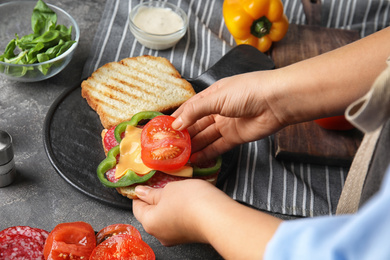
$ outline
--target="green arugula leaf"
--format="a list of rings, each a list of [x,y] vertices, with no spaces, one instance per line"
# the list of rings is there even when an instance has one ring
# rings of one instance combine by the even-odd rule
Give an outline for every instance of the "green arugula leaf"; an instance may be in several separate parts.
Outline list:
[[[17,56],[7,59],[9,58],[5,58],[5,62],[15,64],[25,64],[22,61],[25,57],[26,56],[28,51],[27,50],[22,52],[20,52]]]
[[[27,58],[27,62],[28,64],[32,64],[36,62],[37,60],[37,55],[45,46],[42,42],[35,44],[34,48],[32,48],[28,51]]]
[[[55,28],[57,21],[57,17],[56,13],[47,6],[42,0],[38,0],[38,1],[35,7],[34,7],[31,19],[31,23],[33,32],[37,34],[42,34],[46,32]]]
[[[0,61],[4,61],[5,59],[9,59],[15,57],[14,51],[16,47],[16,43],[15,39],[12,39],[7,45],[5,49],[4,54],[0,56]]]
[[[66,52],[75,42],[76,41],[68,41],[64,43],[61,47],[59,51],[56,56],[57,57]]]
[[[65,41],[70,41],[71,39],[72,27],[71,25],[68,29],[66,26],[62,25],[58,25],[56,26],[56,30],[58,30],[60,32],[61,38],[62,39]]]
[[[46,48],[51,47],[57,45],[60,39],[59,36],[60,36],[60,32],[56,30],[52,30],[45,32],[41,35],[37,37],[30,42],[33,44],[42,43],[44,44]]]
[[[39,63],[44,62],[50,60],[50,57],[45,53],[41,53],[37,55],[37,58]],[[44,65],[39,65],[38,68],[42,73],[42,74],[46,75],[48,72],[48,71],[52,64],[42,64]]]

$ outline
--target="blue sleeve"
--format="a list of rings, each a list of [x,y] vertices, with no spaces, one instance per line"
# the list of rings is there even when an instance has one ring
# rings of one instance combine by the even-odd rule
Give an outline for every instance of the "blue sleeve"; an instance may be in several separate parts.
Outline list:
[[[285,260],[290,259],[304,260],[307,259],[359,259],[390,259],[390,247],[389,243],[390,231],[390,167],[386,174],[380,191],[369,201],[355,215],[328,216],[288,221],[282,223],[267,246],[264,259],[276,260],[281,259]]]

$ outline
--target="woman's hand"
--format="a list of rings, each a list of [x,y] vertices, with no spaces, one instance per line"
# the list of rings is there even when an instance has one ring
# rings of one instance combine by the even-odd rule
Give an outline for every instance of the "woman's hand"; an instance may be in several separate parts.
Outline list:
[[[191,179],[189,180],[168,183],[164,189],[154,189],[147,186],[136,186],[136,192],[139,199],[133,200],[133,211],[134,215],[142,224],[146,232],[156,237],[164,245],[169,246],[181,243],[198,242],[207,243],[207,239],[199,228],[201,222],[208,222],[207,218],[203,218],[199,215],[208,215],[207,207],[202,205],[207,204],[211,198],[219,201],[230,200],[230,198],[208,182],[200,180]]]
[[[275,114],[271,103],[272,91],[269,86],[274,86],[267,80],[272,72],[253,72],[222,79],[184,103],[179,109],[171,115],[178,118],[172,126],[177,129],[183,129],[188,128],[190,134],[192,138],[192,151],[194,155],[190,158],[194,162],[209,158],[214,158],[240,144],[260,139],[273,133],[283,127],[285,123]]]
[[[143,226],[145,231],[156,237],[163,245],[168,246],[185,243],[209,243],[226,259],[260,259],[268,242],[272,237],[281,221],[271,216],[243,205],[233,200],[214,186],[207,182],[202,180],[191,179],[169,183],[162,189],[155,189],[144,186],[137,186],[136,192],[139,199],[133,200],[133,214]]]
[[[390,26],[377,33],[338,49],[282,68],[268,71],[261,71],[238,75],[220,80],[187,101],[176,111],[172,115],[177,118],[172,125],[176,129],[188,129],[192,137],[193,153],[191,161],[195,162],[215,157],[227,151],[240,144],[260,139],[273,133],[287,125],[330,116],[341,115],[349,104],[365,94],[370,88],[377,75],[387,67],[385,61],[389,55],[388,41],[390,34]],[[362,50],[370,54],[361,56]]]

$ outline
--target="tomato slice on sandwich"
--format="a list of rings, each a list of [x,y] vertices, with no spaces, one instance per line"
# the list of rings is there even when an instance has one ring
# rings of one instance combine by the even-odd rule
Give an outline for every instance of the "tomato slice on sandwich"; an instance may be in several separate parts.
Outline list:
[[[158,116],[149,121],[143,128],[141,135],[141,157],[144,164],[149,167],[156,170],[165,171],[180,169],[182,167],[188,162],[191,152],[191,141],[190,136],[187,130],[180,131],[172,129],[172,123],[175,119],[174,117],[166,115]]]

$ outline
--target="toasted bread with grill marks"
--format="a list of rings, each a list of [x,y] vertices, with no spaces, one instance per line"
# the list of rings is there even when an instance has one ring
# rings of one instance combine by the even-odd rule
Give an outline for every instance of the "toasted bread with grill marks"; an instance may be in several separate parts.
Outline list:
[[[108,129],[124,121],[130,120],[133,115],[141,111],[159,111],[163,113],[171,113],[183,103],[195,94],[193,87],[189,82],[182,78],[180,74],[168,60],[162,57],[157,57],[145,55],[137,57],[127,58],[117,62],[107,63],[98,69],[87,79],[82,82],[82,97],[86,99],[90,107],[96,111],[104,128]]]

